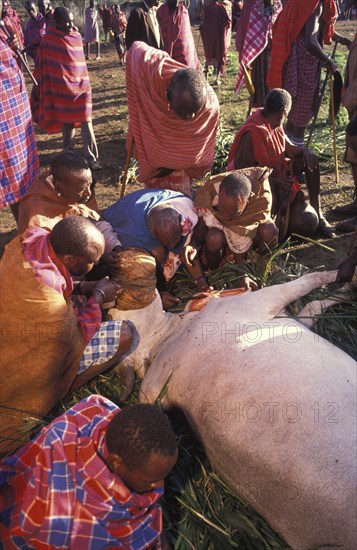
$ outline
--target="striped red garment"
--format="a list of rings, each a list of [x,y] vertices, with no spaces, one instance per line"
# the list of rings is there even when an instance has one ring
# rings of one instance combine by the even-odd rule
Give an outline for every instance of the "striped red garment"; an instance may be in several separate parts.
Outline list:
[[[41,42],[36,59],[35,76],[39,84],[39,97],[33,92],[31,96],[31,105],[34,119],[44,131],[50,134],[60,132],[63,123],[79,124],[83,122],[90,122],[92,117],[92,106],[91,89],[88,72],[83,49],[82,37],[78,31],[72,29],[69,34],[50,26]]]
[[[241,138],[246,132],[250,133],[252,139],[254,152],[254,158],[260,167],[266,166],[273,169],[273,174],[279,176],[284,168],[284,161],[286,140],[283,128],[280,126],[272,130],[268,122],[262,114],[263,109],[257,109],[246,121],[237,133],[231,147],[228,158],[227,170],[234,170],[234,158],[239,146]]]
[[[278,15],[282,9],[282,5],[280,0],[275,1],[271,7],[266,8],[264,0],[255,0],[254,5],[250,12],[250,16],[246,31],[242,48],[239,57],[240,64],[239,65],[235,91],[238,95],[244,84],[244,76],[241,63],[248,67],[252,63],[267,46],[269,38],[272,34],[272,27]]]
[[[178,4],[173,13],[170,15],[169,4],[163,3],[157,11],[157,18],[159,22],[165,51],[175,60],[191,68],[202,71],[202,67],[198,58],[190,23],[189,13],[186,7],[182,4]]]
[[[0,504],[1,513],[0,524],[0,539],[7,550],[22,548],[30,550],[47,550],[70,548],[76,550],[86,550],[123,548],[131,550],[161,549],[159,536],[162,529],[162,512],[158,502],[164,489],[158,489],[149,493],[141,494],[131,492],[118,476],[112,473],[105,463],[108,453],[105,442],[105,432],[110,421],[121,409],[100,395],[92,395],[77,404],[42,430],[40,434],[10,457],[0,461],[0,485],[1,489]]]
[[[28,187],[37,177],[40,171],[37,147],[31,116],[30,107],[24,79],[12,51],[9,47],[2,30],[0,30],[0,156],[0,208],[4,207],[18,202],[26,192]]]
[[[290,55],[292,46],[309,18],[314,12],[318,6],[320,0],[287,0],[274,25],[273,30],[273,41],[272,48],[271,63],[267,78],[267,85],[270,89],[282,87],[282,78],[284,65]],[[324,44],[330,44],[334,31],[334,25],[337,15],[337,11],[334,0],[323,0],[323,12],[322,16],[324,23]]]
[[[214,150],[219,114],[219,104],[215,93],[209,85],[206,103],[193,120],[182,120],[171,110],[166,97],[166,91],[175,72],[186,67],[170,58],[167,53],[153,48],[142,42],[135,42],[128,51],[126,67],[126,84],[130,129],[135,141],[135,157],[139,162],[139,181],[144,182],[157,174],[160,168],[164,167],[175,170],[184,170],[189,177],[200,178],[212,168],[214,159]]]
[[[228,37],[230,34],[231,19],[224,2],[218,1],[211,1],[204,4],[204,17],[201,31],[206,63],[210,65],[220,65],[220,70],[223,75],[225,74],[225,67],[227,58],[228,42]],[[229,2],[229,9],[231,9],[231,5]]]

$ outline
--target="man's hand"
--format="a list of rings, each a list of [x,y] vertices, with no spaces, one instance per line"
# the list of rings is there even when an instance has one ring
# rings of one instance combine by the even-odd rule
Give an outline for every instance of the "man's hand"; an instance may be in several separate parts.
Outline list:
[[[240,280],[240,286],[246,290],[250,290],[253,291],[258,290],[259,287],[258,286],[248,275],[244,275]]]
[[[114,301],[123,291],[122,287],[117,283],[113,280],[109,280],[109,277],[105,277],[99,281],[96,286],[93,292],[93,295],[98,303],[100,304]]]
[[[304,163],[306,167],[309,171],[314,171],[317,167],[317,158],[315,154],[312,150],[308,148],[304,148],[303,155]]]
[[[190,245],[184,246],[179,255],[181,261],[187,268],[187,266],[191,266],[193,265],[193,261],[195,258],[197,254],[197,249]]]
[[[330,59],[326,62],[326,67],[330,75],[334,74],[338,69],[338,67],[334,60],[332,58],[328,58]]]
[[[121,253],[112,251],[112,252],[104,254],[101,258],[101,259],[105,265],[109,268],[110,272],[114,278],[115,277],[118,276],[120,271],[120,264],[119,266],[120,258],[120,254]]]

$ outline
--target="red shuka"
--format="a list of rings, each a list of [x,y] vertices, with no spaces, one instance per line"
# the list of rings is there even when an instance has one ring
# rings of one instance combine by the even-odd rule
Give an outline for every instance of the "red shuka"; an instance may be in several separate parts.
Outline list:
[[[267,78],[267,86],[271,89],[282,87],[282,75],[284,65],[290,55],[292,45],[299,35],[309,18],[318,7],[320,0],[287,0],[274,25],[273,30],[273,39],[271,63]],[[334,31],[334,24],[337,14],[337,12],[334,0],[323,0],[324,7],[322,17],[325,23],[324,44],[330,44]]]
[[[71,123],[76,124],[91,121],[92,113],[91,89],[87,67],[84,56],[82,38],[79,32],[73,29],[68,34],[51,26],[41,41],[36,60],[35,71],[35,76],[39,84],[39,97],[35,96],[34,89],[31,98],[31,106],[34,119],[44,131],[50,134],[60,132],[63,123]]]

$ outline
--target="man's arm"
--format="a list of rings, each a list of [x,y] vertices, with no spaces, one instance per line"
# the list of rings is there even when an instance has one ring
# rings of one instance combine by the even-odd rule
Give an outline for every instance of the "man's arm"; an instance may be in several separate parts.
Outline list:
[[[247,131],[242,137],[237,151],[234,158],[234,165],[235,169],[239,169],[248,167],[257,166],[258,164],[254,157],[254,152],[253,143],[250,132]]]
[[[285,150],[288,157],[293,158],[302,158],[304,163],[307,169],[312,170],[316,170],[318,163],[317,157],[314,152],[310,149],[306,147],[302,147],[292,144],[288,138],[286,138]]]
[[[307,22],[305,26],[305,46],[308,51],[315,57],[326,64],[326,66],[330,73],[334,73],[337,69],[337,65],[335,63],[324,51],[321,45],[319,40],[321,29],[320,30],[321,19],[323,8],[323,4],[324,3],[320,2],[316,10],[310,17]]]

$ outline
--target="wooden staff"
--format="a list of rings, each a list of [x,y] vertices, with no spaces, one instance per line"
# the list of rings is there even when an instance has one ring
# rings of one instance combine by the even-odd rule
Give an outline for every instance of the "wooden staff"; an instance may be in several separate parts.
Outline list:
[[[128,171],[132,154],[132,150],[134,142],[134,139],[132,134],[130,134],[129,142],[127,148],[127,154],[124,169],[120,177],[119,181],[121,186],[120,190],[120,194],[119,196],[120,198],[124,197],[127,180]]]
[[[306,147],[309,147],[316,124],[318,116],[322,102],[326,87],[329,76],[329,72],[327,71],[326,70],[326,75],[322,86],[318,101],[318,105],[315,114],[310,128],[310,132],[306,143]],[[334,59],[336,53],[338,42],[335,42],[335,43],[331,57],[331,59]]]
[[[335,119],[334,98],[333,81],[333,77],[331,74],[330,83],[330,92],[331,114],[331,120],[333,139],[334,160],[335,172],[335,180],[338,185],[339,182],[339,177],[338,162],[337,151],[336,134]]]
[[[251,72],[243,62],[241,62],[241,65],[245,80],[245,82],[248,92],[250,95],[254,95],[255,91],[255,88],[252,81],[251,76]]]

